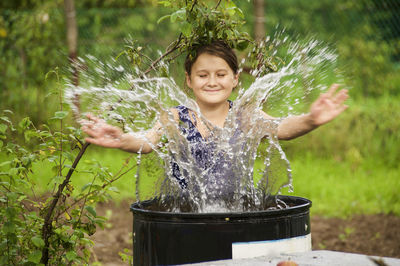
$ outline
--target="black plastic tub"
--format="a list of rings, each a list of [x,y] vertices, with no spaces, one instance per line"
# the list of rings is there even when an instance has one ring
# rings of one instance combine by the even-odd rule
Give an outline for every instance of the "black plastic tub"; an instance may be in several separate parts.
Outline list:
[[[132,204],[131,209],[134,217],[133,228],[133,247],[134,265],[171,265],[229,259],[262,256],[284,252],[299,252],[311,250],[310,217],[309,210],[311,206],[311,201],[304,198],[292,196],[279,196],[277,197],[291,207],[281,209],[251,212],[211,213],[177,213],[146,210],[152,203],[151,201]]]

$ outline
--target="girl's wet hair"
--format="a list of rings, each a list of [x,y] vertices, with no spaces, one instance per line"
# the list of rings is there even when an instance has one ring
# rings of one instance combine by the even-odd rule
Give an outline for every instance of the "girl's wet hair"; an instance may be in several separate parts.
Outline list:
[[[195,48],[193,53],[189,53],[186,58],[185,63],[185,71],[191,76],[191,70],[193,65],[199,56],[204,53],[216,56],[221,58],[225,60],[235,74],[239,73],[238,72],[238,62],[237,57],[233,49],[222,40],[217,40],[210,43],[211,44],[200,45]]]

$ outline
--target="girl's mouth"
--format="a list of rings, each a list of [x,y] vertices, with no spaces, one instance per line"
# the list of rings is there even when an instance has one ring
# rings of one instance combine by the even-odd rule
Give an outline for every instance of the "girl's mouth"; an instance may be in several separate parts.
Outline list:
[[[206,89],[203,91],[210,92],[217,92],[223,90],[221,89]]]

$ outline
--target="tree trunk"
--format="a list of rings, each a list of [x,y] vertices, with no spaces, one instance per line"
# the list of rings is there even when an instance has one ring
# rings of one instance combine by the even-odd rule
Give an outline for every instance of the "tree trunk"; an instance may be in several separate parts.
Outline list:
[[[72,66],[72,72],[73,77],[72,80],[74,85],[77,86],[79,85],[79,75],[77,61],[77,50],[78,30],[76,20],[76,14],[75,9],[74,0],[64,0],[64,4],[66,20],[66,26],[67,42],[69,54],[69,59]]]
[[[265,21],[264,4],[264,0],[254,0],[254,9],[255,21],[254,30],[255,36],[255,40],[259,42],[259,41],[263,41],[265,38]]]

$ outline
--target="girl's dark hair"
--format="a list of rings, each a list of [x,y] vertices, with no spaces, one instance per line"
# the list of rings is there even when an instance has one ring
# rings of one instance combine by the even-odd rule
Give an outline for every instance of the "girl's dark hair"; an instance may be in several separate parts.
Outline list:
[[[237,57],[233,49],[222,40],[217,40],[207,44],[198,46],[194,49],[194,53],[188,53],[185,62],[185,71],[191,76],[191,70],[193,65],[199,56],[204,53],[216,56],[221,58],[225,60],[235,74],[239,73],[238,72],[238,62]]]

